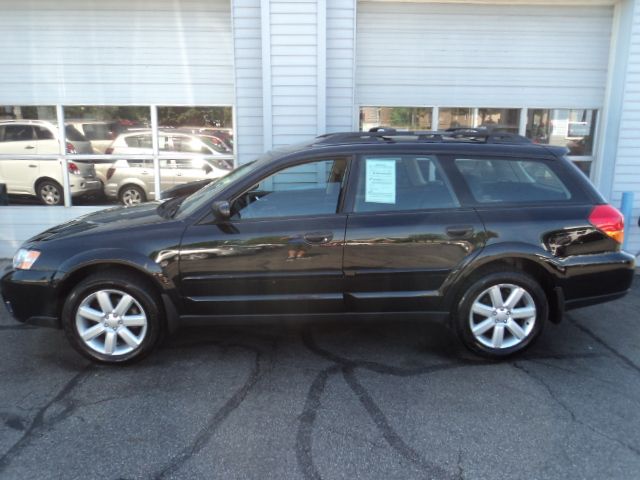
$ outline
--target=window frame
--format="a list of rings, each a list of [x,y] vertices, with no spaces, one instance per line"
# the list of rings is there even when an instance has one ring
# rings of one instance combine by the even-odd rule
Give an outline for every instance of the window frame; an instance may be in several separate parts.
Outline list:
[[[470,152],[446,154],[448,158],[447,163],[452,176],[456,177],[455,184],[460,190],[463,206],[481,209],[493,209],[531,207],[568,206],[582,205],[590,203],[589,196],[575,179],[572,174],[560,159],[554,157],[529,155],[517,156],[513,154],[481,154]],[[465,177],[456,165],[456,159],[475,160],[523,161],[542,162],[553,172],[569,191],[571,198],[563,200],[542,201],[538,200],[522,202],[481,202],[477,201]]]
[[[349,154],[344,154],[328,155],[325,153],[317,156],[300,158],[282,163],[275,164],[259,173],[248,178],[240,185],[238,190],[234,190],[228,195],[224,195],[218,198],[223,198],[227,197],[230,207],[241,197],[251,191],[255,185],[272,176],[284,170],[298,166],[317,162],[328,161],[334,161],[340,159],[344,159],[346,163],[345,171],[336,206],[336,211],[333,213],[328,213],[264,217],[258,218],[233,218],[233,216],[224,220],[215,220],[216,223],[229,224],[253,222],[278,221],[301,219],[321,218],[339,215],[346,215],[345,208],[345,201],[348,194],[351,174],[350,173],[353,167],[353,155]],[[206,221],[206,215],[205,218],[196,223]],[[216,201],[212,197],[211,202]],[[226,193],[222,190],[221,194]]]
[[[420,152],[405,150],[400,150],[396,152],[385,152],[380,154],[370,153],[358,153],[355,157],[352,165],[345,201],[345,211],[350,215],[355,215],[359,216],[368,215],[383,215],[406,214],[425,212],[457,211],[465,208],[464,202],[460,195],[455,181],[449,173],[445,163],[448,163],[447,156],[441,153],[433,152]],[[355,211],[355,206],[358,189],[359,180],[362,174],[366,175],[365,171],[366,159],[367,156],[381,158],[386,157],[395,158],[408,156],[421,157],[429,157],[435,160],[438,167],[453,198],[457,205],[449,207],[426,208],[394,210],[385,210]]]

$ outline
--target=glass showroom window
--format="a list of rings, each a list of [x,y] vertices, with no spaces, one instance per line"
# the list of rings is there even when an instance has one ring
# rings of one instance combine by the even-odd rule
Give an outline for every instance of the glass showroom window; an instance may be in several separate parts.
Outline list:
[[[56,108],[52,106],[0,106],[0,184],[4,185],[11,204],[31,204],[62,205],[64,201],[64,183],[62,162],[59,158],[60,148]]]
[[[370,128],[383,126],[390,127],[400,130],[431,130],[433,125],[432,120],[432,108],[416,107],[360,107],[360,131],[368,131]]]
[[[0,183],[7,186],[10,204],[30,204],[63,205],[67,196],[67,205],[100,205],[119,204],[132,205],[160,197],[162,191],[190,182],[212,180],[228,173],[234,166],[232,107],[161,107],[156,110],[159,128],[154,131],[152,122],[154,107],[144,106],[26,106],[0,106]],[[64,142],[59,141],[58,119],[66,125]],[[66,180],[63,169],[65,163],[68,167],[68,186],[65,191]],[[158,138],[158,151],[154,150],[154,138]]]
[[[131,132],[146,131],[151,139],[151,111],[149,106],[88,106],[64,106],[64,112],[66,141],[69,146],[67,153],[73,155],[72,162],[81,169],[81,174],[89,180],[92,178],[100,183],[98,189],[89,191],[81,195],[72,195],[74,205],[87,205],[122,204],[131,205],[155,198],[153,158],[151,148],[144,152],[127,151],[118,147]],[[149,155],[144,159],[130,159],[114,158],[115,154],[130,154],[132,153]]]
[[[475,108],[452,108],[444,107],[439,109],[439,129],[445,130],[451,128],[472,127],[491,127],[505,132],[518,133],[519,129],[520,115],[521,109]]]
[[[585,174],[589,176],[594,153],[594,144],[597,115],[597,110],[581,109],[528,109],[526,136],[536,143],[540,143],[568,147],[571,158]]]

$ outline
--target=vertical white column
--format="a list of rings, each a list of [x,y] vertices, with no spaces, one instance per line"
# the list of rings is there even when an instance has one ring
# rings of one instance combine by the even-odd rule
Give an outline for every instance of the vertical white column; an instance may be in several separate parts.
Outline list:
[[[58,138],[60,158],[62,166],[63,192],[64,192],[64,203],[65,207],[71,207],[72,205],[68,164],[66,149],[66,134],[64,120],[64,111],[62,105],[56,105],[56,114],[58,126]]]
[[[151,105],[151,118],[152,140],[152,145],[154,180],[154,197],[157,201],[160,199],[161,191],[161,186],[159,156],[159,143],[158,126],[157,105]]]
[[[327,68],[327,9],[326,0],[317,0],[317,103],[317,120],[316,131],[318,135],[326,134],[326,100],[327,90],[326,86],[327,82],[326,72]]]
[[[436,106],[432,108],[432,125],[431,129],[435,131],[439,131],[439,106]]]
[[[520,112],[519,131],[518,130],[519,135],[526,136],[526,129],[528,117],[528,108],[522,108]]]
[[[272,73],[271,64],[271,17],[270,0],[261,0],[261,23],[262,57],[262,84],[263,106],[263,146],[265,151],[271,150],[273,145],[273,127],[272,104],[272,84],[271,77]]]

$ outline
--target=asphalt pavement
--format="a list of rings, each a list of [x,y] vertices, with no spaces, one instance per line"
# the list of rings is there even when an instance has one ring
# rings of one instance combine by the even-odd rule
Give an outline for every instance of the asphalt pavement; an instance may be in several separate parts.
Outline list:
[[[538,343],[524,355],[499,364],[482,360],[466,352],[447,329],[435,323],[417,324],[393,320],[371,323],[347,321],[327,323],[278,322],[258,326],[212,327],[180,331],[148,359],[130,367],[95,367],[70,349],[61,331],[21,325],[0,313],[0,479],[154,479],[158,478],[257,479],[640,479],[640,278],[631,295],[615,302],[570,312],[561,325],[547,325]]]

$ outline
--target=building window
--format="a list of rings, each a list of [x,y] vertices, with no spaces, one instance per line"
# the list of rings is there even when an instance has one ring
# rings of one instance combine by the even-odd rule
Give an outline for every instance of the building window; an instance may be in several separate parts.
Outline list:
[[[575,109],[529,109],[526,136],[537,143],[562,146],[569,148],[571,156],[592,156],[597,113],[597,110]]]
[[[0,183],[6,184],[10,205],[64,205],[66,196],[69,205],[105,205],[121,203],[129,205],[159,198],[161,191],[192,181],[214,179],[226,174],[234,168],[233,115],[231,106],[158,107],[156,111],[158,120],[156,131],[152,122],[153,106],[0,106]],[[59,124],[64,124],[65,138],[61,143]],[[158,152],[153,151],[154,137],[158,137]],[[66,163],[68,172],[63,169]]]
[[[360,107],[360,131],[367,131],[375,127],[391,127],[400,130],[432,130],[432,108],[418,107]]]
[[[439,129],[445,130],[451,128],[461,128],[490,127],[502,131],[514,133],[518,133],[519,128],[521,109],[475,108],[457,108],[444,107],[439,109]]]

